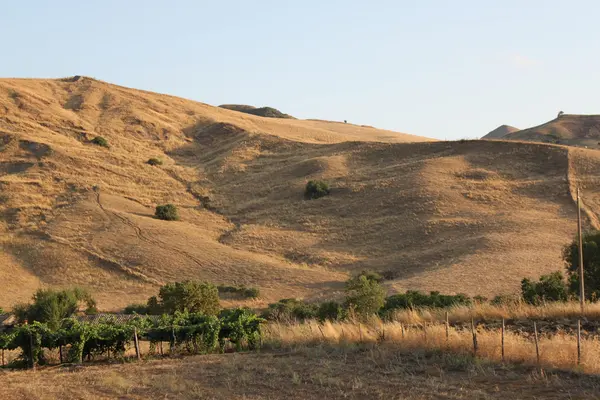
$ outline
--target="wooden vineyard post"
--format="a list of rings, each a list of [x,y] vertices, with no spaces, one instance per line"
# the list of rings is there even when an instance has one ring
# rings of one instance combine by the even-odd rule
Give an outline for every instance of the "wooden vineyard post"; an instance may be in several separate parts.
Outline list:
[[[427,324],[425,321],[423,324],[423,332],[425,344],[427,344]]]
[[[447,310],[445,313],[445,327],[446,339],[447,345],[449,342],[449,315]]]
[[[176,340],[174,327],[172,327],[172,343],[170,347],[170,353],[173,353],[175,349],[176,344]]]
[[[579,366],[581,363],[581,320],[578,320],[577,331],[577,365]]]
[[[62,345],[59,345],[59,359],[61,365],[63,362],[63,356]]]
[[[134,340],[136,355],[139,362],[141,359],[141,355],[138,338],[137,332],[137,328],[135,326],[134,329]]]
[[[162,338],[160,342],[159,343],[161,357],[163,354],[163,345]]]
[[[580,200],[579,186],[577,189],[577,207],[578,229],[578,248],[579,270],[579,279],[580,283],[579,288],[581,314],[583,316],[585,308],[585,300],[584,277],[583,249],[582,228]]]
[[[4,355],[5,355],[4,349],[2,349],[2,356],[1,354],[2,358],[2,366],[6,365],[5,364],[5,359]]]
[[[400,326],[401,324],[401,335],[403,339],[405,337],[405,333],[404,324],[401,323]]]
[[[502,361],[504,364],[505,360],[505,320],[506,319],[502,318],[501,337],[501,355]]]
[[[539,344],[538,333],[537,329],[537,325],[535,321],[534,322],[534,335],[536,351],[536,358],[538,367],[540,367],[540,361]]]
[[[363,341],[362,326],[362,325],[359,321],[359,329],[360,343],[364,342]]]
[[[477,337],[474,323],[474,319],[472,317],[471,323],[471,327],[473,343],[473,353],[475,357],[477,354],[478,345],[477,341]]]
[[[33,333],[30,333],[30,355],[31,363],[31,367],[35,372],[35,362],[34,358],[33,339]]]

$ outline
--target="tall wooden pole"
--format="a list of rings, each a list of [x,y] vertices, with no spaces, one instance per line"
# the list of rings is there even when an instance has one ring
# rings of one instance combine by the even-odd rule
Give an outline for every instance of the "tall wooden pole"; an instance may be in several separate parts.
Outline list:
[[[581,313],[584,314],[585,303],[584,280],[583,254],[583,250],[582,227],[581,216],[580,197],[579,188],[577,188],[577,205],[578,227],[578,235],[579,267],[580,293],[580,301]]]

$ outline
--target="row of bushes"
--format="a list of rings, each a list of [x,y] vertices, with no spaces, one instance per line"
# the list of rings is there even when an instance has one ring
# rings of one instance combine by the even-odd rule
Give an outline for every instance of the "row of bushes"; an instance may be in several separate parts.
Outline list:
[[[244,298],[258,298],[260,295],[260,290],[255,287],[247,287],[243,285],[239,286],[235,286],[219,285],[217,287],[219,294],[223,294],[227,293],[237,295]]]
[[[417,291],[412,291],[387,297],[384,289],[380,284],[385,278],[381,275],[371,271],[363,271],[347,281],[345,291],[346,297],[343,303],[332,301],[321,303],[308,303],[295,299],[282,299],[276,303],[270,304],[262,316],[269,320],[281,320],[285,321],[315,319],[322,320],[339,320],[344,319],[352,315],[356,316],[377,314],[383,317],[389,315],[393,310],[423,307],[449,307],[457,305],[470,305],[473,301],[467,296],[462,294],[456,295],[443,295],[438,292],[432,292],[428,295]]]
[[[157,342],[169,342],[172,348],[184,349],[192,353],[206,353],[224,350],[226,343],[232,343],[238,350],[246,347],[250,349],[257,348],[260,343],[262,319],[247,309],[239,309],[222,310],[218,316],[196,313],[180,312],[155,318],[141,316],[126,322],[119,322],[114,318],[108,317],[96,323],[82,322],[74,318],[63,319],[55,330],[45,323],[37,322],[18,326],[10,332],[0,334],[0,349],[14,350],[21,349],[21,353],[14,367],[46,363],[44,349],[68,348],[67,361],[77,363],[95,356],[109,354],[122,358],[136,331],[139,338],[151,341],[151,348],[156,348]]]

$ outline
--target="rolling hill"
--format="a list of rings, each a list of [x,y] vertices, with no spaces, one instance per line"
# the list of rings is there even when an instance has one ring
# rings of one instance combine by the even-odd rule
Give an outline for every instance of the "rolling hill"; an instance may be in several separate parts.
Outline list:
[[[482,139],[500,139],[511,133],[513,133],[519,131],[519,129],[508,125],[502,125],[482,137]]]
[[[557,118],[541,125],[531,128],[513,132],[509,132],[501,137],[504,140],[511,140],[530,141],[592,148],[596,149],[600,148],[600,115],[582,115],[564,114]]]
[[[517,290],[522,276],[534,276],[561,268],[560,251],[576,230],[573,185],[581,182],[589,224],[597,224],[596,213],[600,208],[600,193],[597,188],[600,157],[596,151],[513,141],[440,142],[417,136],[342,123],[310,120],[263,118],[166,95],[125,88],[84,77],[59,80],[0,79],[0,274],[3,280],[0,307],[27,300],[39,286],[83,285],[93,291],[102,309],[112,309],[147,299],[164,282],[185,279],[204,279],[219,283],[259,286],[262,299],[250,304],[259,305],[284,297],[325,298],[338,296],[349,274],[365,268],[391,272],[397,278],[387,283],[389,290],[421,289],[487,295]],[[303,199],[303,188],[309,179],[326,180],[332,187],[331,195],[311,202]],[[181,221],[162,221],[152,218],[156,204],[176,203],[181,215]],[[105,137],[110,147],[96,146],[90,141],[97,136]],[[148,158],[163,159],[162,166],[147,165]]]
[[[225,105],[221,105],[218,107],[227,109],[245,113],[265,117],[274,118],[295,119],[291,116],[271,107],[262,107],[258,108],[253,106],[245,105],[227,104]]]

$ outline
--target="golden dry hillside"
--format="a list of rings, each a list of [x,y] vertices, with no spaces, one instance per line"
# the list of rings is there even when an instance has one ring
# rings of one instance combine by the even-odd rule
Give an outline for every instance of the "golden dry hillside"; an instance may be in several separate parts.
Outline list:
[[[105,310],[144,300],[164,282],[186,279],[205,279],[216,283],[243,284],[260,287],[262,295],[256,305],[285,297],[325,298],[336,297],[349,273],[365,268],[396,273],[397,278],[388,284],[389,290],[418,289],[488,295],[517,290],[520,278],[561,269],[560,249],[574,234],[576,212],[571,192],[577,180],[582,180],[586,211],[593,223],[600,206],[600,192],[596,192],[600,159],[596,151],[530,143],[489,141],[441,142],[410,135],[335,122],[264,118],[178,98],[121,87],[83,77],[60,80],[0,79],[0,217],[2,233],[0,259],[1,288],[0,307],[28,299],[39,286],[81,285],[91,289]],[[332,187],[331,195],[311,202],[303,199],[304,186],[309,179],[326,180]],[[181,215],[181,221],[163,221],[152,218],[156,204],[176,203]],[[108,139],[109,149],[90,143],[96,135]],[[146,164],[150,157],[163,159],[161,167]]]
[[[558,144],[585,147],[596,149],[600,149],[600,115],[585,115],[563,114],[557,118],[546,123],[532,128],[511,132],[507,132],[505,135],[492,137],[483,137],[488,139],[497,138],[504,140],[519,140]]]

